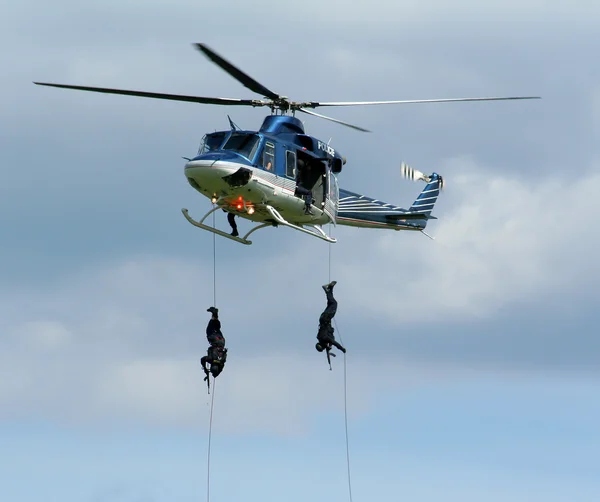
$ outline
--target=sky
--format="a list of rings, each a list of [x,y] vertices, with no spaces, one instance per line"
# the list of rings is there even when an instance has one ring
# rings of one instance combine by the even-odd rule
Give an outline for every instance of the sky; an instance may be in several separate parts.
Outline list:
[[[4,2],[1,16],[0,131],[0,499],[10,501],[163,502],[206,500],[210,399],[214,397],[210,467],[210,500],[349,500],[344,412],[347,407],[352,500],[479,501],[597,501],[600,497],[600,342],[597,335],[600,269],[597,258],[600,169],[600,69],[598,65],[600,6],[593,1],[373,1],[363,4],[329,0],[293,4],[268,0],[219,2],[111,0],[84,2]],[[326,141],[349,160],[338,177],[341,187],[407,207],[423,187],[400,178],[400,162],[444,176],[445,186],[427,230],[436,240],[415,233],[334,227],[335,245],[281,228],[258,232],[252,246],[241,246],[188,225],[180,208],[197,218],[211,207],[185,181],[182,158],[194,155],[204,133],[228,128],[227,113],[241,127],[258,130],[266,111],[95,94],[34,86],[39,81],[234,98],[257,98],[191,46],[203,41],[264,85],[295,100],[352,101],[524,95],[543,97],[532,101],[424,104],[327,109],[327,114],[374,131],[365,134],[314,117],[302,116],[308,133]],[[229,350],[227,367],[208,396],[199,361],[206,349],[205,326],[215,297]],[[318,317],[326,303],[321,284],[337,279],[337,335],[349,352],[334,359],[332,372],[314,347]]]

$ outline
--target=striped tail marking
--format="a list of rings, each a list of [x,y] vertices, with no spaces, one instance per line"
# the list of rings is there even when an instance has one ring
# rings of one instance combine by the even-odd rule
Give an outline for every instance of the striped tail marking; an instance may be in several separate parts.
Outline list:
[[[430,180],[409,209],[410,212],[421,213],[428,216],[430,215],[439,195],[442,182],[441,178],[438,174],[434,173],[430,176]]]

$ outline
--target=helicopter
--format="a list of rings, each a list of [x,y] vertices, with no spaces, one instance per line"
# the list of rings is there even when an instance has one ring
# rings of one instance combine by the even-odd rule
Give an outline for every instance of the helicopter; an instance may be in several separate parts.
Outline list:
[[[540,99],[536,96],[462,98],[390,101],[340,102],[293,101],[265,87],[218,54],[204,43],[195,43],[194,47],[247,88],[264,97],[260,99],[217,98],[38,82],[32,82],[38,85],[95,92],[227,106],[269,107],[271,112],[264,120],[258,131],[241,129],[229,117],[230,129],[205,134],[195,156],[191,158],[185,157],[184,173],[189,184],[198,192],[211,200],[213,207],[199,220],[193,220],[186,208],[182,209],[183,216],[194,226],[246,245],[253,244],[248,238],[253,232],[266,227],[285,226],[332,243],[338,242],[323,230],[323,226],[330,223],[355,227],[382,229],[419,231],[431,238],[425,231],[428,221],[437,218],[431,214],[444,183],[442,176],[434,172],[428,176],[402,162],[400,172],[404,178],[425,182],[425,186],[408,209],[340,188],[337,178],[347,160],[327,142],[306,134],[303,123],[294,115],[298,112],[328,120],[362,132],[372,132],[361,127],[312,111],[318,107],[444,102]],[[233,231],[229,233],[204,223],[207,217],[219,209],[227,213]],[[240,238],[232,219],[237,216],[257,224]]]

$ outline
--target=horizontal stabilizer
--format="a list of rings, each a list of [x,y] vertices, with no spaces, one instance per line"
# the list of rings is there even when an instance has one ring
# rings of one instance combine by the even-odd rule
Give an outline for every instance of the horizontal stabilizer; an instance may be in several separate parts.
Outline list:
[[[423,219],[427,220],[432,219],[438,219],[434,216],[422,213],[410,212],[408,213],[400,213],[402,214],[397,213],[385,215],[386,219],[393,220],[416,219]]]

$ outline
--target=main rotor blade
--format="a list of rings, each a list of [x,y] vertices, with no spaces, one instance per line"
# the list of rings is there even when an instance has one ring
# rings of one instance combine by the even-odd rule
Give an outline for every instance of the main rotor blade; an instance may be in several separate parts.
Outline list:
[[[257,100],[204,97],[182,95],[148,92],[107,88],[58,84],[48,83],[32,82],[37,85],[88,91],[104,93],[125,95],[143,97],[160,99],[191,102],[207,104],[226,105],[259,106],[265,105],[267,103]]]
[[[273,100],[277,100],[281,98],[278,94],[270,90],[246,74],[202,43],[196,43],[195,46],[207,56],[212,61],[240,82],[249,89],[263,96]]]
[[[384,101],[349,102],[317,102],[305,103],[304,106],[314,108],[321,106],[346,106],[369,105],[396,104],[422,103],[443,102],[475,101],[511,100],[536,99],[541,99],[541,97],[480,97],[478,98],[461,98],[439,99],[417,100]]]
[[[342,121],[337,119],[333,118],[320,114],[307,110],[303,108],[299,108],[299,111],[311,115],[325,119],[330,121],[335,122],[348,127],[364,132],[371,132],[371,131]]]

